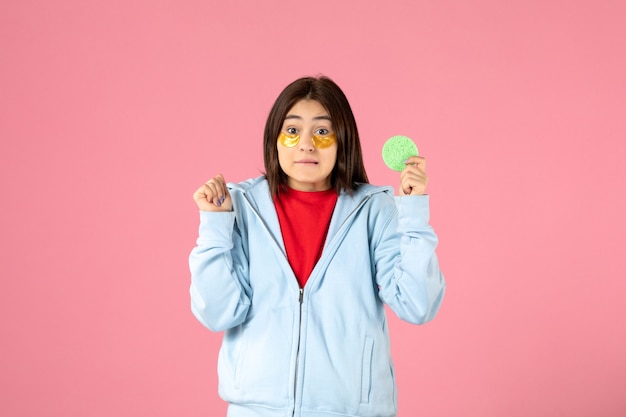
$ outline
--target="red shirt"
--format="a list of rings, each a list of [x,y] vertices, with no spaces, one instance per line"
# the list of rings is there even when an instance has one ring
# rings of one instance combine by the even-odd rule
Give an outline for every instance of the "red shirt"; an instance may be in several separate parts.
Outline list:
[[[287,188],[280,193],[280,197],[274,197],[274,201],[288,260],[301,288],[304,287],[308,278],[321,255],[331,218],[337,198],[337,194],[334,189],[317,192],[305,192]]]

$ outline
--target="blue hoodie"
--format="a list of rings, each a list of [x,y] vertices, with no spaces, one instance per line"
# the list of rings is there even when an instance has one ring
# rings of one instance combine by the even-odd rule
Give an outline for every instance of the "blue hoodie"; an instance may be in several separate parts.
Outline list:
[[[192,311],[199,321],[212,331],[225,331],[218,360],[219,394],[229,404],[228,417],[336,417],[340,416],[391,417],[397,414],[396,387],[384,303],[402,319],[419,325],[434,318],[442,301],[446,286],[435,253],[437,238],[429,224],[428,196],[394,197],[392,188],[364,184],[351,194],[344,192],[340,194],[331,220],[323,252],[304,288],[300,288],[288,262],[276,213],[267,182],[263,176],[238,184],[228,184],[233,203],[233,212],[202,212],[197,245],[190,254]]]

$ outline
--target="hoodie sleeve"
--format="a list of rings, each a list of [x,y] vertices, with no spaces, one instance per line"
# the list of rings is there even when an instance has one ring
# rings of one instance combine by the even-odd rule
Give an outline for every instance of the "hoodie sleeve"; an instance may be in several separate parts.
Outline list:
[[[379,289],[379,296],[401,319],[416,324],[423,324],[433,319],[437,313],[442,302],[446,286],[435,251],[438,239],[429,223],[429,196],[416,196],[393,197],[396,209],[386,222],[378,243],[374,250],[374,259],[376,266],[376,278]]]
[[[200,220],[199,235],[196,245],[191,252],[189,259],[191,278],[190,294],[192,312],[203,325],[214,331],[220,331],[237,326],[245,320],[250,304],[252,294],[248,281],[248,263],[245,257],[240,233],[236,225],[234,212],[200,212]]]

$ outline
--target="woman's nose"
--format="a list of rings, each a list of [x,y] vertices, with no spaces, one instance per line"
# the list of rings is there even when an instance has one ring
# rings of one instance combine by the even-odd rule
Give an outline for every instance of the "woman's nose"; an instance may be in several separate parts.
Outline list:
[[[300,136],[300,140],[298,143],[300,150],[307,151],[312,151],[316,148],[315,147],[312,140],[312,134],[308,133],[302,133]]]

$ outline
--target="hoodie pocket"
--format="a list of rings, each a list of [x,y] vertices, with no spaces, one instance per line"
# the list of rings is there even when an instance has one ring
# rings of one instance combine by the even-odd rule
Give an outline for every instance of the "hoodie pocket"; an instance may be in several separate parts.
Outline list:
[[[361,386],[361,404],[365,404],[369,403],[372,381],[371,382],[372,374],[372,361],[374,341],[372,338],[366,337],[363,350],[362,361]]]
[[[241,385],[242,381],[242,376],[244,367],[243,363],[246,355],[246,345],[245,341],[246,339],[245,337],[237,344],[236,353],[236,359],[234,365],[233,380],[233,384],[235,389],[239,389]]]

